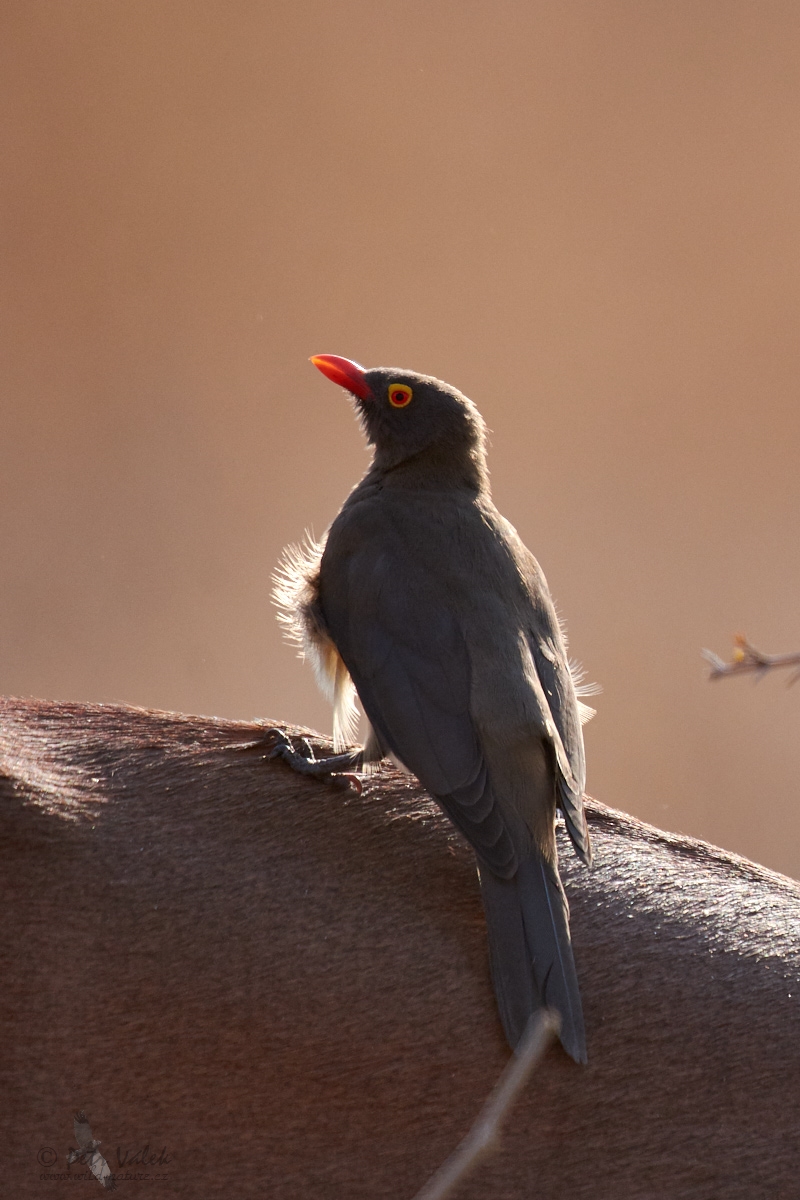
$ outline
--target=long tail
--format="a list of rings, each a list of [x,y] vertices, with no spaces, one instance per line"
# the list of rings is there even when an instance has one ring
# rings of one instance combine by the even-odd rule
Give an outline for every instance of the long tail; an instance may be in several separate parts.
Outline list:
[[[562,1019],[560,1038],[565,1050],[578,1062],[587,1062],[582,1008],[569,930],[569,908],[557,871],[535,851],[521,864],[516,876],[508,880],[500,879],[485,867],[480,868],[481,889],[488,930],[492,977],[502,1023],[511,1048],[516,1047],[532,1013],[542,1006],[556,1008]]]

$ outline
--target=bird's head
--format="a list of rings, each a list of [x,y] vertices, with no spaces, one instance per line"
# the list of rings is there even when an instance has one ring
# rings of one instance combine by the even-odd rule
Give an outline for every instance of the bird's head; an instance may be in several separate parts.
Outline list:
[[[407,464],[411,472],[429,475],[431,483],[458,481],[477,488],[486,487],[485,444],[485,425],[475,405],[455,388],[433,377],[393,368],[366,369],[352,361],[335,355],[315,355],[310,360],[322,373],[352,394],[369,443],[375,447],[374,463],[380,470],[389,471]]]

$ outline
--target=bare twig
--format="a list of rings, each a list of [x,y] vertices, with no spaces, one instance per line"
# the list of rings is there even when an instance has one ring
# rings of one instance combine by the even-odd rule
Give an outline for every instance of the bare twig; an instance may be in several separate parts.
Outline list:
[[[743,634],[737,634],[734,639],[734,650],[731,662],[726,662],[710,650],[704,649],[701,653],[711,666],[710,679],[716,679],[726,675],[754,673],[759,677],[774,668],[787,667],[800,667],[800,652],[778,655],[768,655],[761,652],[751,645]],[[788,685],[795,683],[800,677],[800,670],[796,670],[789,678]]]
[[[414,1200],[443,1200],[468,1174],[482,1157],[493,1149],[498,1139],[501,1125],[510,1112],[529,1076],[560,1029],[560,1017],[554,1010],[542,1009],[532,1016],[514,1055],[503,1071],[495,1087],[469,1132],[453,1153],[417,1194]]]

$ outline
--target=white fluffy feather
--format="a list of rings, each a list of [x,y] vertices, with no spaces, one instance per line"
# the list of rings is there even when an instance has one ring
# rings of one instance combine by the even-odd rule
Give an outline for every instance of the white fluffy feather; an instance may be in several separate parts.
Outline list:
[[[354,743],[358,722],[355,686],[336,648],[313,614],[317,596],[320,561],[324,547],[324,541],[317,542],[307,529],[301,543],[290,545],[285,550],[274,575],[273,600],[278,610],[278,619],[288,640],[297,646],[300,657],[311,662],[320,689],[333,705],[333,734],[334,748],[337,753]]]

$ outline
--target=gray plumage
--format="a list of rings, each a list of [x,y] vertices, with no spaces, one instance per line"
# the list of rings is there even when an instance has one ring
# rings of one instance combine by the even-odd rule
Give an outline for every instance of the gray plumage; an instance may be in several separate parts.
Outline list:
[[[492,976],[502,1023],[512,1048],[518,1043],[530,1015],[542,1004],[558,1009],[563,1046],[577,1061],[586,1061],[583,1018],[569,932],[568,907],[558,873],[555,833],[556,806],[562,810],[576,852],[588,865],[592,853],[583,808],[585,768],[581,723],[591,712],[578,699],[563,634],[542,571],[515,531],[492,505],[486,466],[484,424],[473,403],[454,388],[433,378],[393,369],[364,370],[346,360],[321,355],[315,362],[326,375],[350,388],[375,457],[368,471],[346,501],[321,544],[287,554],[276,594],[284,623],[294,632],[334,701],[337,748],[347,737],[353,686],[369,723],[364,758],[369,762],[391,755],[416,775],[476,850],[487,922]],[[411,399],[395,408],[388,395],[403,400],[409,390]]]

